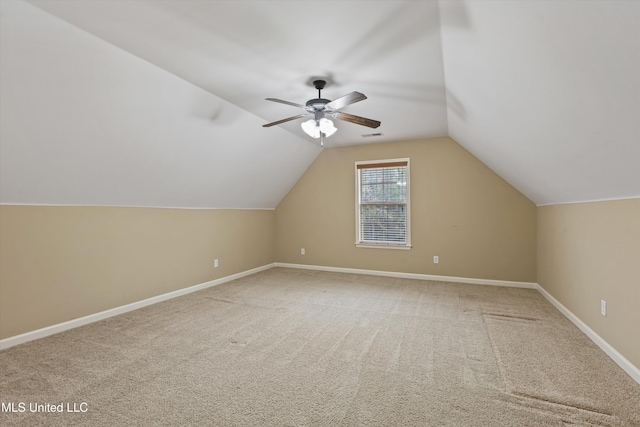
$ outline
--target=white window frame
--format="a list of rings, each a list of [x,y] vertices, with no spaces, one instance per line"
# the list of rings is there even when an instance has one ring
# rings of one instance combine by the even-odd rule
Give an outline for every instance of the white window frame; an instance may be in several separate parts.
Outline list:
[[[402,249],[406,250],[411,249],[411,219],[410,196],[410,158],[397,158],[395,159],[388,159],[369,161],[359,161],[355,162],[355,178],[356,183],[355,194],[356,241],[354,246],[362,248],[397,249]],[[401,162],[406,162],[406,228],[406,243],[382,242],[377,242],[363,241],[361,238],[360,222],[361,188],[360,175],[358,166],[363,165],[375,165],[379,164],[381,168],[386,164],[400,163]]]

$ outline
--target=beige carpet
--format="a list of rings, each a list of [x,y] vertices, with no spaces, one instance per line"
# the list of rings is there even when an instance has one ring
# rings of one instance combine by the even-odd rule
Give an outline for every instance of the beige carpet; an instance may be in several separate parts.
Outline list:
[[[640,387],[535,290],[409,280],[278,268],[0,352],[0,393],[2,403],[26,404],[25,413],[0,413],[1,425],[87,425],[372,426],[640,426]],[[68,404],[87,410],[83,413],[30,413],[29,404]]]

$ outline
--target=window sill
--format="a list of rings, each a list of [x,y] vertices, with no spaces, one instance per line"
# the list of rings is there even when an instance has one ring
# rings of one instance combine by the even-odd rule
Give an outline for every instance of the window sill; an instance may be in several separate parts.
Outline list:
[[[405,250],[409,250],[413,247],[410,245],[394,245],[378,244],[356,243],[355,242],[355,246],[359,248],[364,248],[385,249],[394,249]]]

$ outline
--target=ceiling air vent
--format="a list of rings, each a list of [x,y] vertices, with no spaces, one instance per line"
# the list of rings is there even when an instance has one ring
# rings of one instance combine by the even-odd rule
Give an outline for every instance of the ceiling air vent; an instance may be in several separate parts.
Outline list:
[[[373,133],[369,134],[362,134],[361,136],[364,138],[372,137],[376,137],[383,136],[383,133]]]

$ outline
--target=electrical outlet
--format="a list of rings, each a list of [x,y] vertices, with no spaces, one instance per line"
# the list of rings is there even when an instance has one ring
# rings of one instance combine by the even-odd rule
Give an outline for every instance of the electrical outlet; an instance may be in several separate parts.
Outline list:
[[[305,255],[305,248],[301,248],[300,253],[302,254],[300,255]]]
[[[218,259],[214,259],[214,268],[218,268],[219,266],[219,261]]]
[[[606,317],[607,307],[607,302],[605,300],[601,300],[601,315],[605,317]]]
[[[433,258],[433,262],[434,264],[438,264],[439,262],[439,256],[434,256]]]

